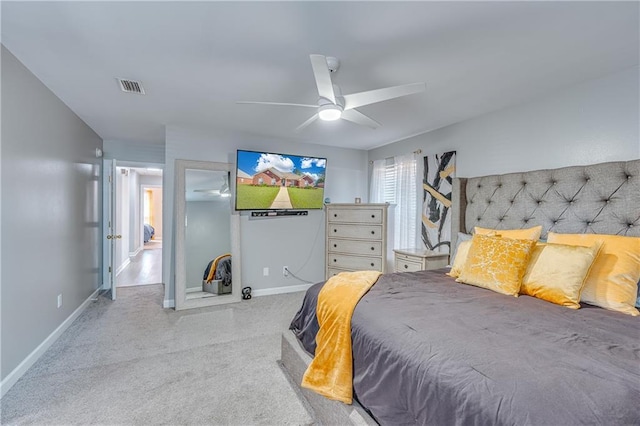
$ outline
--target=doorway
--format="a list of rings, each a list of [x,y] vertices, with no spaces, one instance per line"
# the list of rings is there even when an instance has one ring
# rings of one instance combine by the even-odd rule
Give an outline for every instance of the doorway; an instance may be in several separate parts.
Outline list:
[[[118,217],[116,221],[117,234],[122,236],[120,245],[116,248],[115,265],[116,274],[115,279],[116,287],[124,287],[146,285],[162,283],[162,237],[163,233],[162,220],[162,169],[139,167],[116,167],[116,174],[117,183],[115,197],[117,198],[116,211]]]

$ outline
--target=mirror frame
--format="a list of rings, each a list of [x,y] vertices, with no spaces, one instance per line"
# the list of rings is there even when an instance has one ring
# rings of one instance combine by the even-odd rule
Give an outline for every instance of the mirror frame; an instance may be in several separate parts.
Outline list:
[[[240,217],[233,207],[233,197],[229,197],[230,209],[230,224],[232,267],[232,292],[226,295],[193,299],[186,299],[186,255],[185,251],[186,219],[186,200],[185,196],[186,186],[186,169],[230,172],[229,186],[232,191],[235,186],[235,174],[231,163],[185,160],[176,159],[175,164],[175,192],[174,196],[175,208],[175,269],[176,273],[174,291],[175,309],[179,310],[196,308],[237,302],[241,301],[242,286],[240,252]]]

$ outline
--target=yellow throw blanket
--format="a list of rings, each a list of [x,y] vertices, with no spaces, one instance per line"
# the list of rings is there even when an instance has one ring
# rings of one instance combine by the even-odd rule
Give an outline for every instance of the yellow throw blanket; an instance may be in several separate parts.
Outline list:
[[[316,339],[316,347],[315,356],[303,376],[302,386],[331,399],[337,400],[348,404],[352,404],[353,386],[352,379],[353,375],[351,329],[351,319],[357,304],[377,280],[381,273],[376,271],[359,271],[357,272],[343,272],[329,279],[319,293],[316,314],[319,325],[319,329]]]

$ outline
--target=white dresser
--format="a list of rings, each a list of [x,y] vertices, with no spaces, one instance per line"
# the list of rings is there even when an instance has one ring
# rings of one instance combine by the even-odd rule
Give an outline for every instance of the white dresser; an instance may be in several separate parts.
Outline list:
[[[373,270],[387,272],[388,244],[388,232],[387,228],[388,212],[388,204],[327,204],[326,209],[326,279],[342,271]]]

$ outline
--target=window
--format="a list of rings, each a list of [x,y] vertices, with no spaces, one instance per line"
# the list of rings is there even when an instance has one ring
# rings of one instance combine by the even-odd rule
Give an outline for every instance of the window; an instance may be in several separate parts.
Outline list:
[[[393,215],[394,223],[389,225],[394,227],[394,248],[408,248],[421,247],[417,224],[418,218],[417,193],[417,161],[415,153],[381,160],[377,160],[373,162],[370,197],[372,203],[382,203],[386,202],[395,205]]]
[[[144,194],[144,203],[143,207],[144,211],[143,213],[144,219],[144,223],[147,224],[153,225],[153,195],[151,189],[145,189]]]

